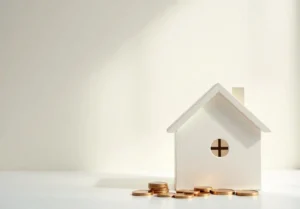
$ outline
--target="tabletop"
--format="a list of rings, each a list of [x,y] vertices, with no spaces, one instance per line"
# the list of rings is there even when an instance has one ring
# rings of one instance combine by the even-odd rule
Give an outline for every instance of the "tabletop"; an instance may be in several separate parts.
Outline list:
[[[189,200],[168,198],[146,197],[132,197],[131,193],[133,189],[140,189],[147,188],[147,181],[152,180],[163,180],[172,184],[172,177],[146,176],[148,175],[140,176],[128,175],[126,176],[78,172],[0,172],[0,208],[7,209],[94,209],[98,208],[113,209],[130,209],[173,209],[177,208],[192,209],[206,208],[211,209],[242,209],[300,209],[300,170],[292,170],[290,171],[276,171],[264,172],[263,177],[263,188],[258,197],[220,196],[212,195],[207,198],[196,197]]]

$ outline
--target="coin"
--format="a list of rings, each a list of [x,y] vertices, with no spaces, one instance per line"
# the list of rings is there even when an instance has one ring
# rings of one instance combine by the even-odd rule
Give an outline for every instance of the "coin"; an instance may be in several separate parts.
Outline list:
[[[149,188],[163,188],[168,187],[168,184],[165,182],[151,182],[148,184]]]
[[[257,196],[258,195],[258,191],[254,190],[237,190],[236,193],[237,196]]]
[[[150,188],[150,190],[160,191],[163,190],[168,190],[168,187],[164,187],[166,188]]]
[[[156,191],[165,191],[170,189],[167,188],[152,188],[149,190]]]
[[[149,190],[136,190],[132,192],[132,195],[135,196],[150,196],[153,194],[147,191]]]
[[[196,191],[205,192],[207,193],[211,191],[212,189],[212,187],[208,186],[197,186],[193,189]]]
[[[151,189],[150,191],[155,194],[162,194],[170,192],[169,191],[169,189],[167,188],[163,188],[165,189]]]
[[[151,191],[155,193],[156,192],[165,192],[170,190],[166,188],[167,189],[162,189],[158,190],[154,189],[150,189]]]
[[[180,189],[175,191],[177,192],[175,193],[184,193],[185,190],[186,192],[186,189]]]
[[[198,191],[190,190],[183,190],[183,193],[186,194],[192,195],[196,195],[201,192]]]
[[[194,196],[201,197],[206,197],[210,196],[210,193],[199,193],[196,195]]]
[[[176,194],[174,193],[161,193],[163,194],[158,194],[155,196],[160,197],[172,197]]]
[[[217,195],[230,195],[234,194],[234,190],[228,189],[212,189],[211,192],[212,194]]]
[[[169,189],[169,187],[165,186],[167,187],[148,187],[152,189],[158,190],[162,189],[161,190],[165,189]]]
[[[173,198],[182,199],[188,199],[193,197],[193,195],[188,195],[181,193],[177,194],[176,193],[173,197]]]
[[[154,190],[162,190],[169,189],[168,186],[164,187],[150,187],[150,186],[147,188]]]
[[[168,191],[165,191],[161,192],[154,192],[154,194],[165,194],[170,192]]]

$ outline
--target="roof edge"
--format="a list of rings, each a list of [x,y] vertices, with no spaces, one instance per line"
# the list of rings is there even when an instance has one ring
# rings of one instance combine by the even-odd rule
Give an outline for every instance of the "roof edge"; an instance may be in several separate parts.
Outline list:
[[[257,127],[263,132],[271,132],[271,130],[254,115],[230,93],[219,83],[218,83],[213,86],[199,99],[190,107],[178,118],[167,128],[167,132],[170,133],[175,133],[191,116],[208,102],[218,93],[222,95],[234,106],[244,115]]]
[[[190,113],[194,112],[196,108],[197,110],[202,107],[202,104],[208,102],[212,98],[218,93],[219,93],[221,85],[220,83],[216,83],[216,84],[212,86],[209,90],[205,92],[201,98],[200,98],[191,106],[183,113],[167,128],[167,132],[170,133],[175,133],[183,124],[183,123],[180,125],[179,126],[180,120],[184,117],[189,115],[186,114],[191,114],[188,118],[187,117],[187,121],[189,117],[193,115],[193,114]],[[206,99],[208,101],[203,101]],[[186,120],[183,122],[185,123]],[[180,127],[177,127],[178,126]]]

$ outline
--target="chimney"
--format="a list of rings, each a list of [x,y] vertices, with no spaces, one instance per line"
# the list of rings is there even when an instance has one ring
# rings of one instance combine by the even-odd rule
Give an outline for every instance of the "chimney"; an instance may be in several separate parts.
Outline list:
[[[232,90],[232,94],[240,103],[244,105],[244,87],[233,87]]]

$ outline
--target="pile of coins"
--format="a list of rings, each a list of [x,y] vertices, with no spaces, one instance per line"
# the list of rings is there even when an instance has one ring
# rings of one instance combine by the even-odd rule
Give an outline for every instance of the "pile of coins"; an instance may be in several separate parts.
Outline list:
[[[197,186],[192,190],[176,190],[176,194],[169,191],[169,188],[167,183],[163,182],[152,182],[148,184],[148,186],[149,190],[137,190],[132,192],[133,197],[134,196],[150,196],[154,195],[157,197],[171,197],[179,199],[189,199],[195,197],[207,197],[212,194],[215,195],[227,195],[248,196],[256,196],[258,195],[258,191],[254,190],[235,190],[237,191],[230,189],[213,189],[212,187],[208,186]]]
[[[152,192],[154,194],[162,194],[169,193],[169,191],[168,184],[164,182],[151,182],[148,184],[149,192]]]

